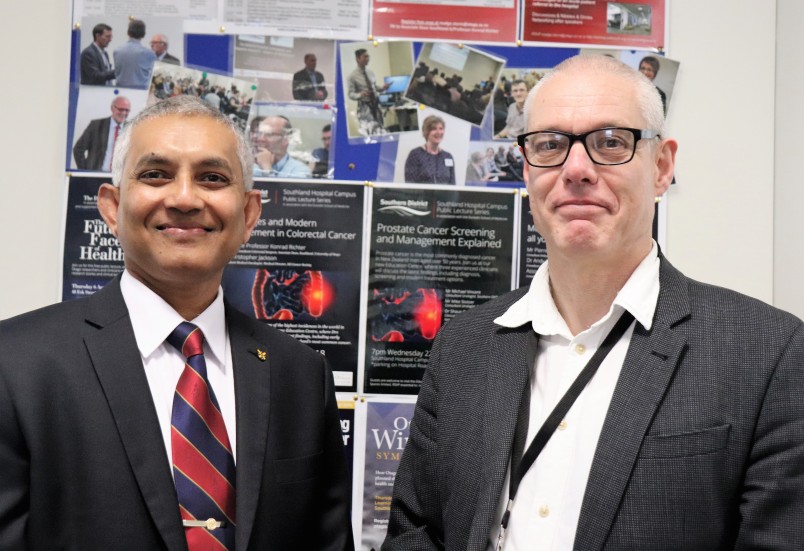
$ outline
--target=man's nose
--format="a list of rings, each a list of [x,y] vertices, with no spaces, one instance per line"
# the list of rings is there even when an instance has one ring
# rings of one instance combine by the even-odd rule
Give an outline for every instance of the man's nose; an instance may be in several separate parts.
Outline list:
[[[571,182],[580,183],[592,183],[596,174],[595,169],[595,165],[586,150],[582,142],[578,140],[571,145],[568,156],[563,166],[563,173],[565,178]]]
[[[190,173],[180,172],[171,184],[169,184],[165,201],[165,205],[169,208],[173,208],[183,212],[189,212],[195,210],[199,210],[204,207],[204,202],[201,197],[200,192],[201,190]]]

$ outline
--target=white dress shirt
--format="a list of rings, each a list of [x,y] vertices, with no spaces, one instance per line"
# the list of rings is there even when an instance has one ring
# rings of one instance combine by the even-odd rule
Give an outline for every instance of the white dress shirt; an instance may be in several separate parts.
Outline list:
[[[504,551],[559,551],[572,550],[584,494],[598,440],[628,348],[634,327],[633,323],[612,349],[520,483],[506,533]],[[556,307],[550,291],[548,261],[535,274],[527,294],[509,308],[495,323],[511,328],[530,323],[539,337],[538,353],[530,377],[530,413],[526,447],[530,443],[538,430],[619,319],[622,312],[627,309],[641,325],[650,330],[659,294],[659,269],[658,248],[655,241],[650,252],[637,267],[616,297],[608,313],[589,328],[573,336]],[[495,548],[501,519],[508,500],[510,471],[509,467],[488,544],[490,550]]]
[[[143,364],[158,418],[169,462],[172,466],[171,421],[173,398],[178,381],[184,369],[185,357],[165,340],[182,321],[190,321],[201,329],[204,336],[204,354],[209,382],[220,406],[234,456],[236,459],[236,437],[234,381],[230,345],[226,326],[222,289],[219,288],[217,296],[213,302],[206,310],[193,320],[185,320],[165,301],[126,270],[121,279],[121,291],[129,312],[134,334]]]

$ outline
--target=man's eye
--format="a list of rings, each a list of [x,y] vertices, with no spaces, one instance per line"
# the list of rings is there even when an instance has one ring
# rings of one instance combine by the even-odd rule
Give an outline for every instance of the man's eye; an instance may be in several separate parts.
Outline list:
[[[601,139],[597,141],[596,146],[597,149],[621,149],[626,148],[625,141],[617,137],[607,137]]]
[[[546,139],[544,138],[539,140],[532,143],[533,151],[539,153],[548,153],[553,152],[560,149],[563,149],[564,145],[560,140],[550,139]]]
[[[163,180],[167,178],[167,175],[163,171],[157,170],[149,170],[144,172],[139,175],[138,179],[143,180]]]
[[[205,183],[221,185],[227,184],[231,181],[227,177],[220,174],[214,173],[209,173],[201,176],[200,180]]]

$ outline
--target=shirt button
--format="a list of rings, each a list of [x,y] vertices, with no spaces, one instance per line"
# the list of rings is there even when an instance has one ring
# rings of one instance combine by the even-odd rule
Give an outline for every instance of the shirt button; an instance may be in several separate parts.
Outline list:
[[[549,507],[545,504],[546,505],[541,505],[538,510],[538,513],[541,518],[546,518],[550,513]]]
[[[565,430],[568,426],[568,424],[566,420],[562,420],[559,424],[557,429],[562,431]]]
[[[584,353],[586,349],[584,345],[582,344],[578,344],[575,348],[576,353],[580,355],[584,354]]]

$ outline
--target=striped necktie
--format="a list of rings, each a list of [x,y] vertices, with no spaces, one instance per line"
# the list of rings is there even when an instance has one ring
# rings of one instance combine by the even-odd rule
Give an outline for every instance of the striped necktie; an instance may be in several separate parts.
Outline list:
[[[184,321],[169,336],[167,341],[186,357],[185,367],[175,390],[171,422],[172,460],[175,483],[189,551],[212,550],[233,550],[235,539],[235,467],[230,444],[218,402],[208,380],[203,351],[204,337],[199,327]]]

